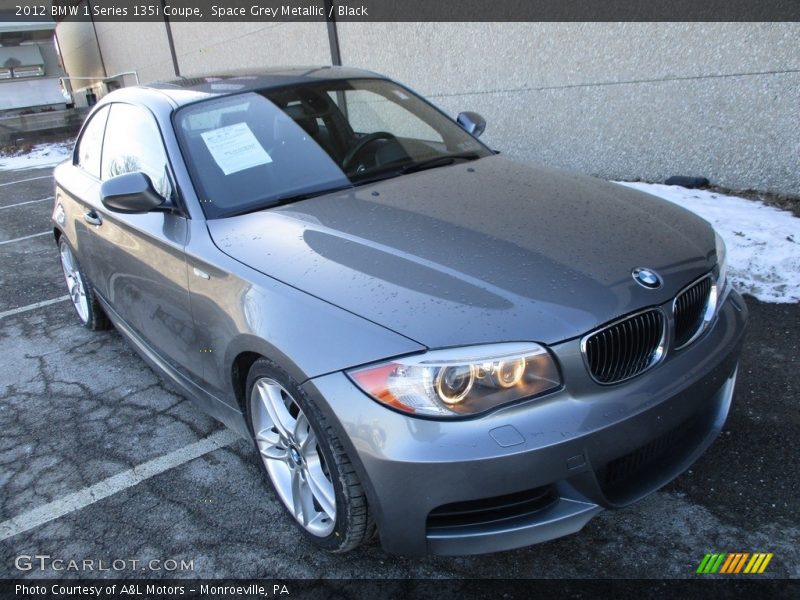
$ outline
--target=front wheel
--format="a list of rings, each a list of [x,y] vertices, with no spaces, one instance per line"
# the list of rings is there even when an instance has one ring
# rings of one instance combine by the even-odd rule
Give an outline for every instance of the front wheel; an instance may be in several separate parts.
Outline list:
[[[316,545],[331,552],[344,552],[355,548],[374,534],[374,527],[363,490],[350,461],[339,440],[323,415],[288,374],[272,362],[262,358],[253,363],[247,382],[248,397],[247,414],[251,430],[263,467],[275,493],[305,536]]]
[[[92,330],[102,330],[110,328],[110,324],[97,299],[93,290],[66,240],[63,236],[59,240],[59,251],[61,264],[70,298],[81,321],[86,328]]]

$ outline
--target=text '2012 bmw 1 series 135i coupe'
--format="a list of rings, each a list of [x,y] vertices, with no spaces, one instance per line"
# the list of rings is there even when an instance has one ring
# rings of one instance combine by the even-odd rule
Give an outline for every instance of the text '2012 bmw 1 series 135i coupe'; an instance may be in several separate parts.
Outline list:
[[[747,317],[746,305],[726,280],[725,246],[707,222],[666,201],[602,180],[509,161],[477,140],[486,124],[477,113],[461,113],[455,121],[405,87],[371,72],[329,67],[201,77],[114,91],[94,107],[78,138],[72,159],[57,167],[53,227],[69,292],[81,320],[90,330],[114,325],[151,365],[206,411],[254,443],[268,481],[303,535],[325,550],[349,551],[377,533],[385,550],[409,555],[482,553],[520,547],[576,532],[602,509],[622,507],[658,489],[688,468],[718,435],[729,411]]]

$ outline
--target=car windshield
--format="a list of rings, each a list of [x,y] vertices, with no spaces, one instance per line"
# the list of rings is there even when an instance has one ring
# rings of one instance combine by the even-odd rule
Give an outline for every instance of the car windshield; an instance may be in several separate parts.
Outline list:
[[[239,214],[373,181],[487,156],[491,151],[431,105],[406,89],[386,80],[374,79],[353,79],[332,81],[245,93],[195,103],[178,110],[176,124],[183,151],[207,217],[218,218]]]

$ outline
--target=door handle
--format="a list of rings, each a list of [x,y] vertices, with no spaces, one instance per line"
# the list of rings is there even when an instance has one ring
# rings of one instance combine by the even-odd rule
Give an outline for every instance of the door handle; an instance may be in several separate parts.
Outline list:
[[[93,210],[91,210],[85,213],[84,212],[84,217],[85,221],[93,225],[99,226],[102,225],[102,219],[100,215]]]
[[[196,267],[193,267],[193,271],[194,275],[203,279],[210,280],[210,275],[204,271]]]

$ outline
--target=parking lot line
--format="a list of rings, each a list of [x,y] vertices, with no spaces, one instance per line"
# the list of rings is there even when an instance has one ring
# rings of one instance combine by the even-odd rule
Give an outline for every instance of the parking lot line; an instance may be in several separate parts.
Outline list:
[[[5,206],[0,206],[0,210],[5,209],[26,205],[28,204],[41,202],[53,199],[53,196],[49,196],[49,197],[17,203]]]
[[[228,446],[240,438],[231,430],[223,429],[205,438],[162,456],[143,463],[131,469],[105,479],[93,485],[26,512],[0,523],[0,541],[4,540],[81,509],[107,497],[134,486],[150,478],[218,449]]]
[[[4,241],[0,241],[0,245],[4,245],[33,238],[42,236],[47,235],[52,235],[52,231],[47,231],[43,232],[8,240]]]
[[[65,301],[70,299],[70,295],[66,295],[49,300],[43,301],[9,310],[0,312],[0,319],[17,314],[30,311],[39,308]]]
[[[2,187],[16,184],[21,183],[33,181],[52,178],[52,175],[46,175],[48,176],[43,176],[14,181],[4,183],[0,183],[0,187]]]

